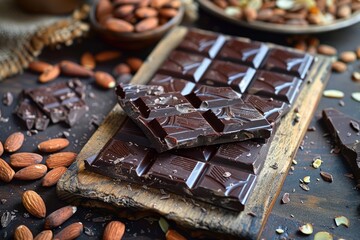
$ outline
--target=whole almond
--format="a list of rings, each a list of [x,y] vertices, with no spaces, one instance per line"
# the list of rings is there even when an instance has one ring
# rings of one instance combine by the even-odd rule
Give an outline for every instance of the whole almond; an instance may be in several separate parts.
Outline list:
[[[125,63],[121,63],[117,65],[116,65],[113,71],[113,73],[116,77],[117,76],[124,74],[128,74],[131,73],[131,70],[129,66]]]
[[[143,32],[155,29],[156,28],[159,26],[159,19],[155,17],[149,17],[151,18],[146,18],[143,20],[142,20],[135,25],[135,31],[138,32]]]
[[[75,160],[77,156],[77,154],[73,152],[58,152],[60,153],[51,154],[46,160],[46,164],[48,167],[48,168],[67,167],[71,165]]]
[[[181,4],[181,1],[179,0],[173,0],[168,3],[163,6],[165,7],[172,8],[176,8],[176,9],[180,8]]]
[[[340,73],[345,72],[347,70],[347,66],[344,62],[338,61],[336,61],[332,63],[332,70],[333,70]]]
[[[139,70],[143,63],[143,61],[139,58],[133,57],[131,57],[127,59],[126,62],[129,66],[132,71],[135,72]]]
[[[171,1],[169,0],[152,0],[151,2],[151,6],[155,8],[160,8],[169,3]]]
[[[20,168],[26,167],[35,164],[40,164],[43,159],[44,158],[40,155],[35,153],[26,152],[22,152],[20,153],[16,153],[11,155],[10,158],[10,162],[11,166],[15,167]]]
[[[77,210],[77,207],[75,206],[65,206],[53,212],[49,215],[47,216],[45,220],[44,229],[51,229],[55,228],[59,226],[69,219]]]
[[[90,70],[74,62],[65,60],[63,61],[61,61],[60,65],[61,73],[67,76],[76,77],[82,77],[86,78],[87,77],[91,77],[94,75],[93,71]]]
[[[96,11],[96,17],[100,24],[104,23],[109,16],[111,16],[113,9],[113,8],[112,4],[110,0],[100,0],[97,6]]]
[[[252,22],[252,21],[256,20],[257,16],[257,11],[253,8],[249,7],[245,7],[244,10],[244,14],[245,18],[248,22]]]
[[[3,154],[4,150],[4,148],[2,143],[0,140],[0,156]]]
[[[102,51],[96,54],[95,57],[96,62],[104,62],[113,60],[118,58],[121,57],[121,52],[117,51],[113,51],[110,50],[106,51]]]
[[[80,236],[83,231],[83,224],[80,222],[76,222],[78,223],[74,223],[66,227],[54,236],[54,240],[71,240],[76,238]]]
[[[360,57],[360,46],[358,46],[356,50],[356,54],[359,59]]]
[[[337,11],[337,17],[342,18],[348,18],[351,14],[351,7],[348,5],[343,5],[339,7]]]
[[[177,9],[167,8],[163,8],[159,10],[159,15],[162,17],[170,19],[171,18],[175,17],[177,15],[178,11]]]
[[[38,218],[44,218],[46,215],[46,207],[44,202],[40,195],[38,195],[35,191],[31,190],[28,190],[24,192],[22,196],[22,202],[27,211],[32,215]]]
[[[166,240],[185,240],[187,239],[176,231],[171,229],[170,229],[166,232]]]
[[[54,67],[50,64],[42,61],[34,61],[28,64],[30,65],[28,67],[31,71],[39,73],[43,73],[44,72],[49,68]]]
[[[66,172],[67,168],[65,167],[57,167],[47,173],[42,180],[42,186],[47,187],[54,186],[65,172]]]
[[[356,53],[355,53],[351,51],[344,51],[346,52],[342,52],[340,55],[340,60],[346,63],[350,63],[356,61],[357,58]]]
[[[92,70],[95,68],[96,64],[94,56],[89,52],[85,52],[81,57],[81,65],[87,69]]]
[[[58,151],[65,148],[69,145],[69,141],[67,139],[63,138],[55,138],[45,141],[44,141],[39,144],[38,143],[38,148],[40,151],[50,153]]]
[[[46,174],[47,170],[47,169],[46,165],[42,164],[35,164],[31,165],[22,169],[15,173],[14,177],[15,179],[24,180],[35,180],[41,178]]]
[[[141,18],[142,20],[142,18],[155,17],[158,15],[158,11],[156,9],[149,7],[144,7],[136,9],[135,14],[135,15],[137,18]]]
[[[127,16],[133,12],[135,8],[135,6],[131,4],[125,4],[127,5],[123,5],[118,7],[114,10],[114,13],[113,13],[115,17],[119,18],[123,18]]]
[[[20,225],[15,229],[14,236],[14,240],[31,240],[33,239],[33,235],[28,227],[24,225]]]
[[[105,25],[105,28],[111,31],[122,33],[123,32],[133,32],[134,30],[134,26],[128,22],[124,20],[113,18],[108,18],[105,22],[104,27]]]
[[[6,139],[6,140],[4,144],[4,149],[8,152],[14,152],[20,149],[24,141],[24,134],[20,132],[16,132],[12,134]]]
[[[6,161],[0,158],[0,181],[6,182],[10,182],[13,178],[15,174],[14,170],[12,169]]]
[[[58,65],[56,65],[48,68],[39,76],[38,81],[42,83],[46,83],[55,80],[60,74],[60,69]]]
[[[122,238],[124,234],[125,230],[125,226],[122,222],[118,221],[110,221],[105,228],[103,235],[103,240],[117,240]]]
[[[105,72],[99,71],[98,70],[95,74],[95,81],[97,85],[101,87],[106,89],[110,88],[114,88],[116,84],[116,82],[114,78],[109,74]]]
[[[328,45],[322,44],[321,43],[318,47],[317,51],[321,54],[330,56],[335,55],[337,54],[337,50],[333,47]]]
[[[33,239],[36,240],[52,240],[53,238],[53,232],[50,230],[45,230],[41,232]]]

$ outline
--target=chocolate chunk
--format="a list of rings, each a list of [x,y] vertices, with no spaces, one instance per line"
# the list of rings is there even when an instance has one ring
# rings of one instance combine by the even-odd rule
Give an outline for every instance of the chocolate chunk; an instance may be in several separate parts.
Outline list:
[[[360,120],[354,119],[347,115],[333,108],[323,109],[322,116],[323,114],[323,119],[331,134],[334,138],[337,145],[340,149],[342,154],[352,169],[355,178],[357,182],[357,186],[360,190],[360,132],[352,126],[360,124]]]
[[[13,102],[14,98],[12,93],[10,92],[6,92],[5,94],[4,92],[3,98],[2,100],[4,105],[6,106],[10,106]]]
[[[178,92],[182,94],[182,95],[186,95],[189,94],[194,91],[195,87],[195,83],[181,79],[175,78],[167,75],[157,74],[150,80],[149,85],[156,85],[161,86],[164,88],[164,92]]]
[[[292,104],[299,92],[299,89],[302,82],[299,78],[283,74],[276,73],[265,71],[258,71],[251,85],[249,86],[248,93],[266,97],[270,97],[287,103]]]
[[[118,94],[120,104],[128,115],[144,132],[154,145],[155,148],[160,152],[175,148],[192,147],[204,145],[215,144],[238,141],[255,138],[269,138],[271,134],[271,127],[268,121],[253,106],[243,103],[240,97],[241,95],[237,93],[230,88],[215,88],[207,86],[202,87],[188,95],[184,96],[176,92],[168,93],[163,93],[157,92],[154,94],[149,90],[144,92],[145,86],[124,86],[119,85],[116,90]],[[134,92],[138,93],[137,98],[130,97]],[[149,89],[156,88],[155,86],[148,86]],[[143,92],[144,96],[138,94]]]

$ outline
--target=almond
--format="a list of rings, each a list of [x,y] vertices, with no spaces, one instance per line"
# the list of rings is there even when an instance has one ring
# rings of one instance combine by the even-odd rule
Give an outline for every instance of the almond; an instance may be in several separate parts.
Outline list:
[[[93,71],[90,70],[74,62],[65,60],[63,61],[61,61],[60,65],[61,73],[67,76],[76,77],[82,77],[86,78],[87,77],[91,77],[94,75]]]
[[[346,63],[350,63],[356,61],[357,57],[355,52],[349,51],[344,51],[346,52],[342,52],[340,55],[340,60]]]
[[[45,230],[41,232],[33,239],[36,240],[52,240],[53,238],[53,232],[50,230]]]
[[[86,52],[82,55],[81,60],[81,65],[87,69],[92,70],[96,67],[96,64],[94,56],[90,52]]]
[[[46,165],[42,164],[35,164],[24,168],[15,173],[14,177],[15,179],[24,180],[35,180],[41,178],[46,174],[47,170],[47,169]]]
[[[97,85],[101,87],[106,89],[110,88],[114,88],[116,84],[116,82],[114,78],[109,74],[105,72],[99,71],[98,70],[95,74],[95,81]]]
[[[169,3],[171,1],[169,0],[152,0],[151,2],[151,6],[155,8],[160,8]]]
[[[358,46],[356,50],[356,54],[359,59],[360,57],[360,46]]]
[[[47,187],[49,187],[55,185],[64,173],[66,172],[67,168],[65,167],[57,167],[47,173],[44,177],[42,181],[42,186]]]
[[[168,19],[172,18],[177,15],[178,12],[177,9],[168,8],[164,8],[159,10],[159,14],[161,17],[168,18]]]
[[[143,62],[140,58],[132,57],[131,57],[126,60],[126,61],[132,71],[135,72],[139,70],[143,63]]]
[[[42,61],[34,61],[30,63],[28,67],[31,71],[39,73],[43,73],[44,72],[48,69],[52,67],[54,67],[50,64]]]
[[[0,158],[0,181],[6,182],[10,182],[13,178],[15,174],[14,170],[9,166],[7,162]]]
[[[146,18],[143,20],[142,20],[135,25],[135,31],[138,32],[143,32],[151,30],[157,28],[159,25],[159,19],[155,17],[149,17],[151,18]]]
[[[98,62],[104,62],[113,60],[118,58],[121,57],[121,52],[117,51],[112,51],[108,50],[110,51],[102,51],[96,54],[95,56],[95,60]]]
[[[128,74],[131,73],[131,69],[130,68],[127,64],[123,63],[121,63],[116,66],[115,67],[113,71],[113,73],[116,77],[117,76],[124,74]]]
[[[27,211],[32,215],[39,218],[44,218],[46,214],[46,207],[44,202],[40,195],[38,195],[35,191],[31,190],[28,190],[24,192],[22,196],[22,202]]]
[[[138,8],[135,12],[135,17],[143,19],[141,18],[156,17],[158,15],[158,11],[156,9],[149,7],[141,7],[143,8]]]
[[[100,24],[101,22],[101,24],[110,16],[111,16],[113,9],[113,8],[112,4],[110,0],[100,0],[97,6],[96,11],[96,17]]]
[[[35,153],[26,152],[22,152],[20,153],[16,153],[11,155],[10,158],[10,162],[11,166],[19,168],[26,167],[35,164],[40,164],[43,159],[44,158],[40,155]]]
[[[20,132],[16,132],[12,134],[6,139],[6,140],[4,144],[4,149],[9,152],[14,152],[20,149],[24,141],[24,134]]]
[[[28,227],[24,225],[20,225],[15,229],[14,236],[14,240],[31,240],[33,239],[33,235]]]
[[[345,72],[347,70],[347,66],[344,62],[338,61],[336,61],[332,63],[332,70],[333,70],[340,73]]]
[[[166,240],[185,240],[187,239],[176,231],[171,229],[170,229],[166,232]]]
[[[77,156],[77,154],[73,152],[58,152],[60,153],[51,154],[46,160],[46,165],[50,168],[54,168],[64,166],[62,167],[67,167],[71,165],[75,160]]]
[[[80,222],[76,222],[78,223],[74,223],[66,227],[54,236],[54,240],[71,240],[76,238],[80,236],[83,231],[83,224]]]
[[[335,55],[337,54],[337,50],[333,47],[328,45],[322,44],[320,46],[319,44],[317,51],[321,54],[330,56]]]
[[[133,32],[134,30],[134,26],[128,22],[124,20],[113,18],[108,18],[105,22],[104,27],[105,25],[105,28],[111,31],[118,32]]]
[[[51,229],[55,228],[59,226],[69,219],[77,210],[77,207],[75,206],[65,206],[53,212],[49,215],[47,216],[45,220],[44,229]]]
[[[69,145],[69,141],[67,139],[63,138],[56,138],[45,141],[44,141],[39,144],[38,145],[38,149],[43,152],[47,152],[49,153],[58,151],[65,148]]]
[[[56,65],[48,68],[39,76],[38,81],[42,83],[46,83],[56,79],[60,74],[60,69],[58,65]]]
[[[119,18],[123,18],[127,16],[133,12],[135,8],[135,6],[131,4],[126,4],[128,5],[124,5],[117,7],[114,11],[114,13],[113,13],[115,17]]]
[[[122,222],[118,221],[112,221],[108,223],[104,231],[103,236],[103,240],[111,240],[120,239],[123,237],[125,230],[125,226]]]
[[[0,140],[0,156],[3,154],[4,150],[4,148],[2,143]]]

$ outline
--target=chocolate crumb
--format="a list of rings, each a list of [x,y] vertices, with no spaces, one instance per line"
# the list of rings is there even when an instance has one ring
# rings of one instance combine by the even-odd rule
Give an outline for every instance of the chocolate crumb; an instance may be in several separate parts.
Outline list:
[[[253,217],[257,217],[257,215],[253,212],[249,212],[246,214]]]
[[[316,127],[314,126],[312,126],[308,128],[307,131],[312,131],[310,132],[315,131],[316,131]]]
[[[345,102],[343,100],[339,100],[339,105],[343,107],[344,105],[345,107]]]
[[[95,234],[93,230],[87,227],[84,227],[84,233],[88,236],[95,236]]]
[[[357,132],[359,132],[360,130],[359,124],[356,122],[352,120],[350,122],[350,126]]]
[[[281,200],[283,204],[286,204],[290,202],[290,200],[289,193],[284,193]]]

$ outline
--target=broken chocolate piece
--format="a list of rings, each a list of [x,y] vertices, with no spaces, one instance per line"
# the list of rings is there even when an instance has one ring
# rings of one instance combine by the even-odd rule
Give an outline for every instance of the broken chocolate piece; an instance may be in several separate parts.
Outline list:
[[[335,140],[335,143],[340,147],[341,153],[347,161],[351,168],[353,172],[355,178],[357,182],[357,188],[360,188],[360,132],[352,126],[360,124],[360,120],[353,119],[353,118],[333,108],[323,109],[323,119]]]

